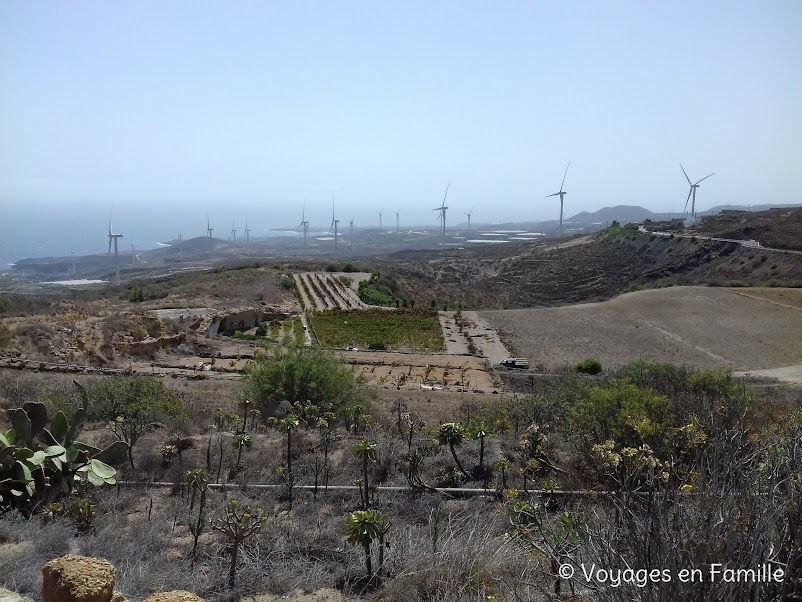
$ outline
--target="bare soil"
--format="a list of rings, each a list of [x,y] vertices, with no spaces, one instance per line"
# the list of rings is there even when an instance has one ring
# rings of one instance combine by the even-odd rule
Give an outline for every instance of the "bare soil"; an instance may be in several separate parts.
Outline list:
[[[632,293],[601,303],[552,308],[480,312],[500,333],[516,355],[527,357],[531,364],[552,368],[575,363],[590,357],[600,359],[606,367],[619,367],[639,357],[647,356],[666,362],[704,367],[726,366],[739,370],[757,370],[802,364],[802,310],[763,301],[721,288],[689,287],[674,287]],[[736,289],[741,292],[762,294],[765,289]]]

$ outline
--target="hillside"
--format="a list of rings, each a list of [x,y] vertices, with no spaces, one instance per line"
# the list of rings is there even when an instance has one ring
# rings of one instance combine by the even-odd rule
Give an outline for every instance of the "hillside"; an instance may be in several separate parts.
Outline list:
[[[689,230],[700,235],[743,240],[755,239],[763,246],[782,249],[802,250],[802,207],[795,208],[778,208],[760,212],[729,211],[715,215],[704,217],[700,223]]]
[[[784,254],[757,248],[747,248],[736,243],[707,240],[701,238],[661,237],[638,232],[630,228],[581,238],[558,245],[521,246],[445,253],[437,256],[408,253],[376,261],[376,268],[398,281],[399,296],[440,307],[447,302],[477,308],[498,309],[549,306],[604,300],[628,290],[675,284],[752,285],[774,281],[802,280],[802,255]],[[779,235],[767,238],[775,243],[789,240]]]

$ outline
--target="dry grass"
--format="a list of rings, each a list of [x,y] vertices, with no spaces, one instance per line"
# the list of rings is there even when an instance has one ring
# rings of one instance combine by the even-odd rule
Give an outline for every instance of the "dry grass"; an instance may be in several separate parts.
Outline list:
[[[606,367],[619,367],[641,356],[653,357],[659,361],[703,367],[727,366],[736,369],[761,369],[802,363],[802,312],[739,295],[724,289],[699,287],[676,287],[630,293],[606,302],[551,308],[482,312],[481,314],[497,327],[517,355],[528,357],[531,365],[542,364],[548,368],[575,363],[591,356],[600,359]]]

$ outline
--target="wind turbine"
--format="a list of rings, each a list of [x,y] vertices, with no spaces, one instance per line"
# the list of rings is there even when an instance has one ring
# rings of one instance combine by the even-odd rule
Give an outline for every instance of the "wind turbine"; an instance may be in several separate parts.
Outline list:
[[[116,272],[116,284],[119,285],[120,283],[119,267],[118,244],[118,239],[124,236],[121,234],[117,234],[113,233],[112,221],[110,217],[108,233],[109,244],[108,249],[108,254],[112,253],[111,252],[112,240],[114,247],[115,262]]]
[[[692,209],[691,214],[694,220],[696,218],[695,207],[695,200],[696,190],[699,186],[700,182],[710,177],[715,174],[715,172],[708,175],[693,184],[685,171],[683,166],[680,164],[681,168],[690,186],[689,194],[686,200],[684,211],[687,215],[687,207],[688,201],[692,199]]]
[[[75,266],[75,258],[73,249],[71,249],[72,267],[72,272],[74,275],[76,271]]]
[[[400,209],[396,211],[394,211],[394,212],[396,216],[396,233],[398,234],[400,230],[399,229],[399,219]]]
[[[250,230],[248,226],[248,221],[247,216],[246,214],[245,226],[245,230],[244,230],[246,237],[246,245],[249,244],[249,236]]]
[[[135,266],[135,258],[136,260],[135,251],[135,246],[133,241],[131,241],[132,259],[132,267]]]
[[[445,239],[446,233],[446,211],[448,207],[444,205],[446,200],[448,191],[450,187],[450,181],[449,181],[445,192],[443,201],[441,206],[432,210],[441,212],[438,219],[442,221],[442,235]]]
[[[231,235],[229,235],[233,237],[233,242],[236,242],[236,235],[237,229],[236,231],[234,220],[232,220],[232,228]]]
[[[332,198],[332,221],[330,227],[330,231],[332,226],[334,227],[334,246],[335,256],[337,253],[337,248],[338,226],[339,220],[335,219],[334,206],[334,198]]]
[[[378,212],[379,220],[379,227],[380,233],[382,230],[382,216],[383,210],[382,210]]]
[[[302,219],[299,226],[295,229],[302,228],[303,232],[304,242],[304,247],[308,246],[307,245],[307,241],[308,221],[305,220],[305,201],[304,203],[302,213]]]
[[[213,247],[212,236],[213,229],[210,225],[208,211],[207,212],[207,234],[209,241],[209,249],[210,257],[212,252]]]
[[[353,241],[353,233],[354,221],[352,217],[349,221],[350,231],[350,237]]]
[[[475,208],[476,207],[472,207],[472,208],[469,212],[465,213],[464,213],[468,218],[468,230],[470,233],[471,229],[471,216],[472,212]]]
[[[563,237],[563,230],[562,226],[563,222],[563,218],[564,196],[568,193],[563,191],[563,188],[568,169],[570,166],[570,161],[566,168],[563,180],[561,184],[561,187],[559,192],[549,195],[545,198],[548,198],[559,195],[560,199],[560,234],[561,240]]]

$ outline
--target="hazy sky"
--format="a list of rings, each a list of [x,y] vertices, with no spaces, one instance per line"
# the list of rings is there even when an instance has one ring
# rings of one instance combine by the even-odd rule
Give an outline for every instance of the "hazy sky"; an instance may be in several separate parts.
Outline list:
[[[112,201],[116,227],[124,233],[137,214],[160,211],[154,232],[136,232],[144,245],[174,231],[187,237],[204,234],[207,208],[217,235],[226,236],[235,218],[241,233],[245,213],[253,230],[298,224],[303,200],[311,225],[329,226],[333,193],[339,218],[365,226],[378,224],[377,210],[384,209],[384,224],[394,223],[393,210],[401,209],[401,224],[432,224],[449,178],[449,224],[474,205],[473,222],[552,219],[559,215],[559,201],[543,197],[557,191],[568,160],[566,215],[614,204],[639,204],[654,210],[681,210],[688,190],[678,162],[696,179],[717,171],[698,191],[700,209],[719,204],[794,203],[802,200],[802,1],[619,1],[367,2],[51,1],[3,0],[0,4],[0,231],[6,251],[35,218],[55,220],[64,231],[98,232],[97,248],[102,251]]]

